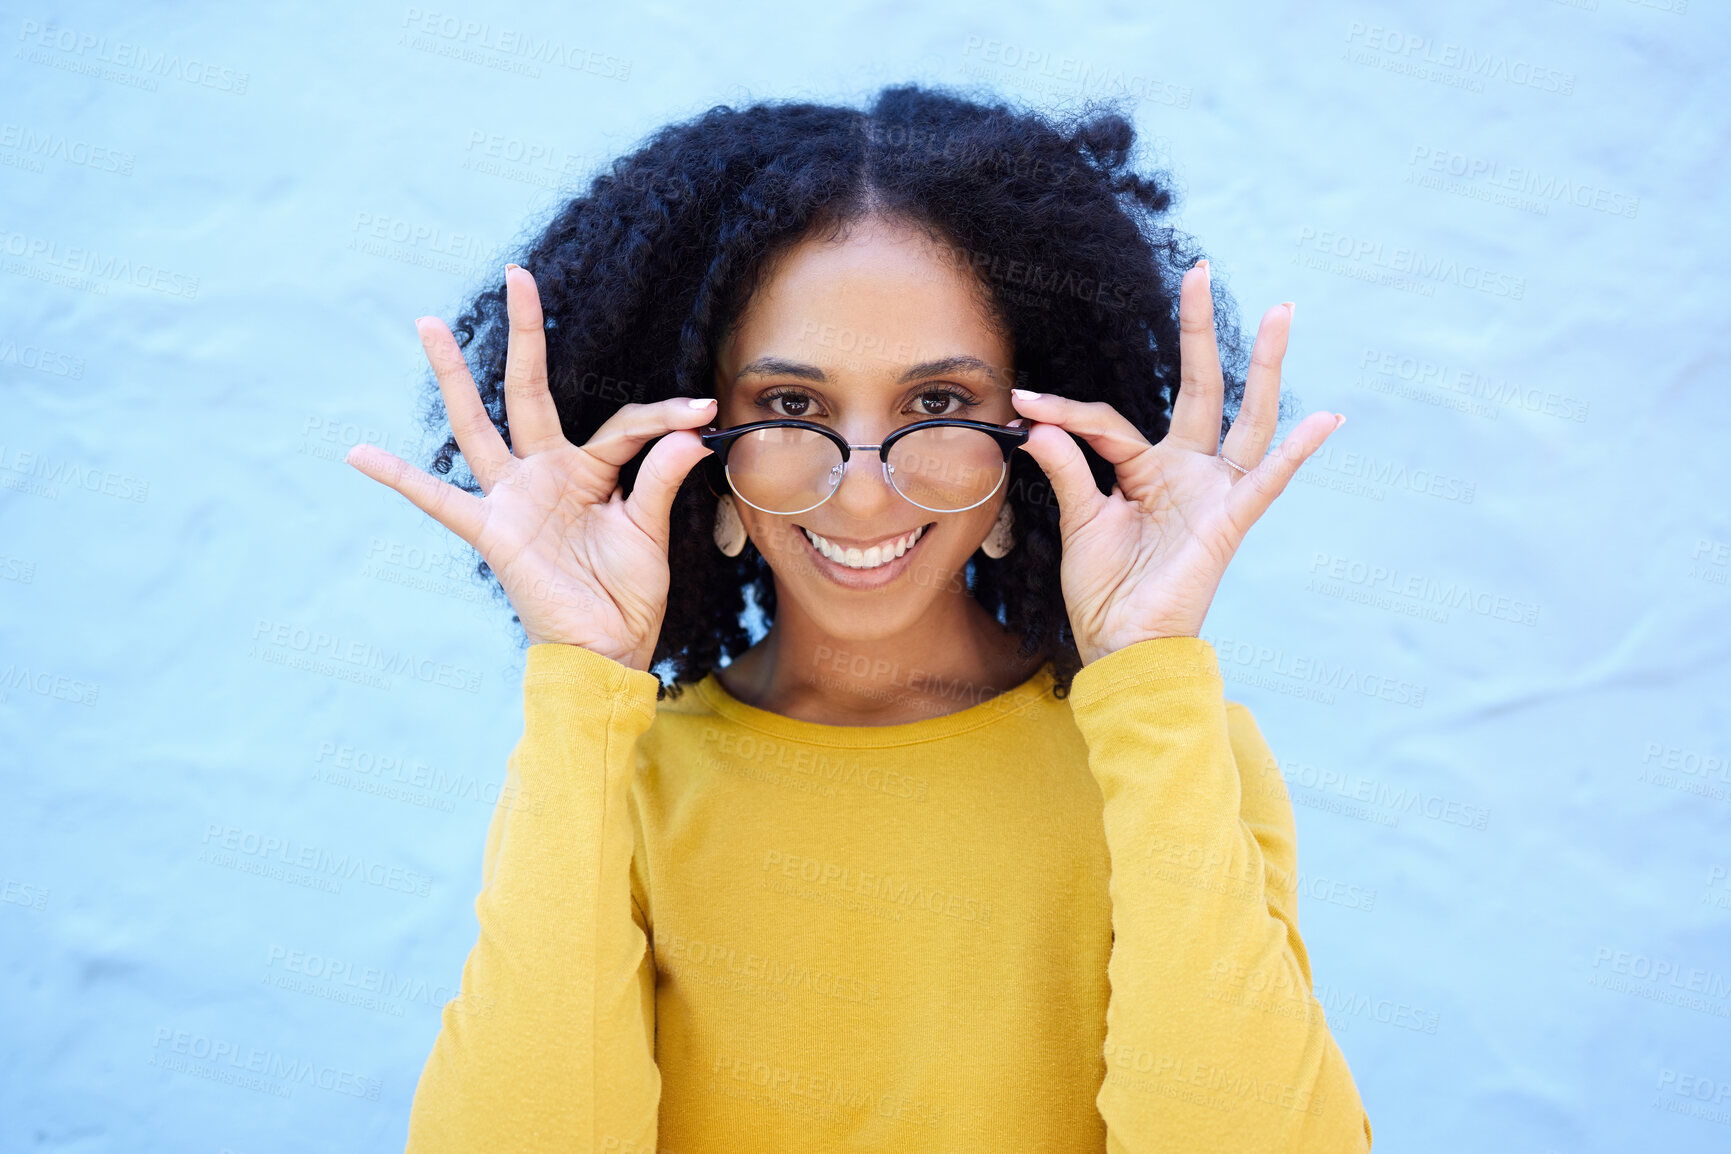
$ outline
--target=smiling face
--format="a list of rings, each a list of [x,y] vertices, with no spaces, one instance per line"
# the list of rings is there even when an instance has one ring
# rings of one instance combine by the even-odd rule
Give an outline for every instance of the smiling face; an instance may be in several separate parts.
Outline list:
[[[949,250],[913,226],[870,216],[851,225],[840,239],[810,238],[791,248],[752,298],[717,356],[718,429],[786,416],[833,428],[851,444],[879,445],[894,429],[921,420],[949,415],[1004,425],[1017,418],[1007,392],[1013,379],[1010,339],[991,319],[979,283]],[[820,633],[839,639],[882,639],[914,628],[932,613],[953,613],[966,594],[965,565],[989,532],[1006,496],[1003,485],[976,508],[954,513],[932,512],[908,501],[887,482],[876,451],[855,451],[834,494],[804,514],[774,515],[735,500],[749,535],[775,573],[778,614],[796,613]]]

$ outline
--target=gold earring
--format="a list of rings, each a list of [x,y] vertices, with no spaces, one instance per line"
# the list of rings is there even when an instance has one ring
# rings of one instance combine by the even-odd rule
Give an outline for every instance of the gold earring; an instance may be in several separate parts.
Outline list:
[[[718,499],[713,533],[715,543],[722,553],[729,557],[736,557],[742,552],[747,539],[747,532],[731,495],[723,495]]]
[[[989,558],[1000,559],[1007,555],[1016,543],[1013,531],[1013,514],[1010,503],[1006,500],[1002,506],[994,525],[982,544],[981,549]]]

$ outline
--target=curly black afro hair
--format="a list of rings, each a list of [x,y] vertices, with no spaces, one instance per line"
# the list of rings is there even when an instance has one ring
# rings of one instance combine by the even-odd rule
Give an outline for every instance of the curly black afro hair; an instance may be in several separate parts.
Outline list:
[[[1180,278],[1201,255],[1188,237],[1158,222],[1174,205],[1170,178],[1131,170],[1134,127],[1120,111],[1099,105],[1061,119],[916,84],[879,91],[866,110],[785,100],[718,108],[661,129],[556,210],[547,226],[513,257],[536,277],[545,316],[549,385],[567,440],[581,445],[624,403],[713,394],[714,353],[776,257],[816,229],[832,231],[871,210],[919,225],[971,263],[1011,341],[1019,383],[1034,390],[1111,404],[1154,442],[1164,437],[1180,380],[1177,302]],[[673,507],[670,546],[671,589],[652,667],[672,672],[664,697],[750,648],[747,597],[772,622],[776,603],[772,571],[754,545],[728,559],[711,542],[715,503],[698,467],[687,476]],[[1009,486],[1018,544],[1002,561],[976,553],[966,574],[971,594],[1022,640],[1022,654],[1048,657],[1062,696],[1080,665],[1057,575],[1060,555],[1056,502],[1037,462],[1017,452]],[[503,280],[474,297],[453,327],[494,424],[509,443],[503,388],[508,328]],[[1216,287],[1215,315],[1230,418],[1242,396],[1245,351],[1230,298]],[[448,475],[460,452],[430,378],[427,425],[445,437],[429,468]],[[1083,445],[1101,492],[1111,491],[1112,468]],[[641,453],[620,476],[628,493]],[[466,469],[456,480],[465,490],[481,491]],[[483,560],[476,571],[504,596]]]

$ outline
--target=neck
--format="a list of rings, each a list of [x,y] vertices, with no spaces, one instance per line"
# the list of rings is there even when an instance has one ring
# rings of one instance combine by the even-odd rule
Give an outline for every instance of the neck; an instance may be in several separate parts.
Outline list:
[[[919,621],[896,634],[866,639],[836,637],[795,606],[778,600],[778,618],[761,642],[715,675],[729,694],[746,704],[795,719],[830,725],[861,726],[902,724],[958,712],[1020,685],[1039,671],[1044,659],[1016,656],[1020,639],[1003,628],[971,595],[941,597]]]

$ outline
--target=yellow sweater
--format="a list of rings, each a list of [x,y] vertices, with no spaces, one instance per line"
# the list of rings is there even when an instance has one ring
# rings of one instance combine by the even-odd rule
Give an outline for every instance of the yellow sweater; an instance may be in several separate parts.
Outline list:
[[[658,706],[656,677],[572,645],[531,645],[524,678],[525,727],[488,833],[476,910],[481,930],[414,1095],[407,1149],[414,1154],[549,1151],[691,1154],[799,1151],[999,1152],[1368,1150],[1372,1133],[1353,1079],[1317,1004],[1298,926],[1293,812],[1277,767],[1247,708],[1226,701],[1212,646],[1195,638],[1144,640],[1082,668],[1067,699],[1054,698],[1049,668],[1015,689],[945,716],[895,726],[839,727],[794,720],[735,701],[712,676]]]

